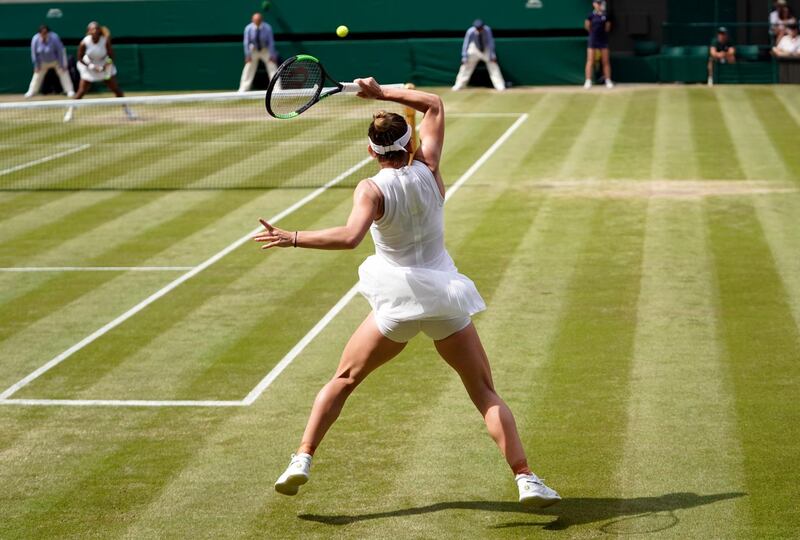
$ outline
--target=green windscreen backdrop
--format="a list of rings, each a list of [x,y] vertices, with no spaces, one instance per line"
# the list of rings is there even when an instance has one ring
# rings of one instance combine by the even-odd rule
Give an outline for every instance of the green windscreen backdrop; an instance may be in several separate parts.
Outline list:
[[[401,2],[386,0],[363,0],[348,2],[325,0],[272,0],[265,17],[279,35],[332,33],[338,25],[345,24],[355,33],[463,31],[478,17],[495,29],[514,30],[539,29],[573,29],[582,28],[584,18],[592,8],[587,0],[467,0],[455,1],[405,0]],[[113,35],[119,37],[178,37],[229,36],[240,34],[252,13],[261,10],[262,0],[123,0],[48,2],[37,0],[28,2],[0,2],[0,40],[30,39],[40,24],[48,24],[64,38],[75,39],[82,36],[89,21],[96,20],[111,29]]]

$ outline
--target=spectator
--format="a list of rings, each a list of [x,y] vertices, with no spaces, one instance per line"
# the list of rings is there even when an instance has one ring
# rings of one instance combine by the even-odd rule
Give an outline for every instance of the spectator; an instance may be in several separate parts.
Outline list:
[[[788,5],[786,0],[777,0],[775,3],[775,10],[770,13],[769,21],[770,23],[770,32],[773,36],[776,45],[786,33],[787,26],[797,24],[797,20]]]
[[[800,37],[798,37],[798,25],[790,25],[786,27],[786,32],[776,46],[772,50],[774,55],[780,57],[785,57],[796,58],[800,57]]]
[[[486,65],[494,88],[499,91],[505,90],[506,85],[497,60],[493,35],[491,28],[480,19],[476,19],[471,27],[466,31],[461,52],[461,66],[458,72],[456,80],[452,90],[457,91],[465,87],[468,83],[479,61],[483,61]]]
[[[585,21],[585,28],[589,35],[588,42],[584,89],[591,89],[593,83],[594,65],[596,56],[599,52],[601,59],[606,87],[610,89],[614,86],[611,77],[611,69],[608,37],[611,30],[611,20],[608,14],[606,2],[599,0],[592,1],[593,9]]]
[[[254,13],[251,20],[252,22],[245,27],[243,37],[245,64],[241,76],[239,92],[249,91],[257,71],[259,61],[264,62],[271,80],[277,70],[277,53],[272,29],[270,25],[263,21],[261,13]]]
[[[42,25],[31,41],[31,57],[33,65],[33,75],[25,98],[30,98],[37,94],[48,71],[52,69],[56,71],[64,91],[69,98],[75,95],[72,82],[67,67],[67,59],[64,47],[59,37],[55,32],[51,32],[48,26]]]
[[[92,20],[87,27],[87,34],[81,41],[78,48],[78,61],[77,65],[81,80],[75,99],[80,99],[88,92],[93,82],[104,82],[109,89],[118,97],[123,97],[124,93],[117,83],[117,70],[114,62],[115,54],[112,47],[110,33],[107,27],[101,27],[98,22]],[[122,106],[129,119],[135,119],[136,115],[126,105]],[[69,121],[72,117],[74,107],[70,107],[64,120]]]
[[[726,27],[720,27],[717,33],[717,37],[713,40],[709,50],[708,73],[708,86],[713,86],[714,82],[714,69],[716,62],[721,64],[730,63],[732,64],[736,62],[736,51],[728,36]]]

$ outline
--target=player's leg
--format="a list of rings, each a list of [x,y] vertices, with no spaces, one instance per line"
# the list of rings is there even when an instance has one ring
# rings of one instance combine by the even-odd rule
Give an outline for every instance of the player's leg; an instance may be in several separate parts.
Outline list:
[[[81,99],[89,90],[91,86],[90,82],[83,79],[79,80],[79,86],[77,91],[74,97],[76,99]]]
[[[75,93],[72,81],[69,74],[68,70],[63,68],[59,65],[56,65],[55,69],[60,81],[62,88],[68,97],[73,97]]]
[[[333,377],[320,391],[315,400],[298,452],[312,455],[328,430],[338,417],[347,398],[366,377],[371,372],[394,357],[402,351],[406,344],[393,341],[383,335],[378,328],[372,313],[362,323],[349,340],[342,354],[339,365]]]
[[[465,328],[443,339],[434,342],[437,350],[442,357],[459,375],[469,396],[484,419],[488,430],[503,454],[514,473],[529,473],[530,471],[512,412],[495,391],[488,359],[474,325],[470,322]]]
[[[296,495],[300,487],[308,481],[312,456],[327,432],[338,417],[347,398],[366,377],[371,372],[394,357],[402,351],[406,343],[393,341],[383,335],[379,330],[372,312],[362,323],[345,346],[339,365],[333,377],[320,391],[317,395],[299,447],[287,468],[275,483],[275,490],[284,495]]]
[[[608,48],[602,48],[601,51],[601,59],[605,81],[606,86],[609,88],[613,88],[613,84],[611,76],[611,72],[610,51]]]
[[[595,49],[590,47],[591,48],[587,48],[587,55],[585,67],[585,79],[584,88],[588,89],[592,87],[593,76],[594,72],[595,53]]]
[[[124,93],[119,86],[116,76],[114,75],[105,81],[106,86],[114,93],[116,97],[124,97]]]
[[[529,468],[513,415],[510,409],[495,391],[488,359],[474,325],[470,322],[466,327],[443,339],[434,341],[437,350],[442,357],[459,375],[471,399],[484,418],[488,431],[500,449],[513,472],[519,491],[519,499],[522,503],[538,507],[550,506],[560,500],[559,494],[545,485]]]

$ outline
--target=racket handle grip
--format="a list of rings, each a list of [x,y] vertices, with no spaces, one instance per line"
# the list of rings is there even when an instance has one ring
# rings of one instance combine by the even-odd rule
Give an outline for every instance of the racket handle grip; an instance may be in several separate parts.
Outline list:
[[[355,83],[352,82],[348,83],[342,83],[342,93],[354,94],[360,92],[361,90],[360,86]]]

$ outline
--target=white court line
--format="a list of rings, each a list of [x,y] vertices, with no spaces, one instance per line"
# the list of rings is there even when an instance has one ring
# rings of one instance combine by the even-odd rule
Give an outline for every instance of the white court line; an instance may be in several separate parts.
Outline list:
[[[114,271],[118,272],[133,271],[146,272],[169,271],[183,271],[190,270],[195,267],[189,266],[145,266],[123,267],[87,267],[66,266],[62,267],[0,267],[0,272],[97,272]]]
[[[0,404],[15,405],[60,406],[99,406],[122,407],[162,407],[166,406],[189,407],[236,407],[247,406],[243,401],[179,400],[113,400],[91,399],[84,400],[68,399],[8,399],[4,400],[0,400]]]
[[[215,263],[251,239],[252,236],[264,228],[260,225],[226,247],[208,259],[171,282],[122,314],[58,355],[11,386],[0,394],[0,403],[37,378],[133,316],[186,281],[190,279]],[[279,213],[267,220],[271,223],[278,222],[313,200],[330,188],[345,179],[371,161],[372,157],[368,157]]]
[[[358,284],[356,284],[334,305],[300,341],[288,352],[243,400],[245,404],[251,405],[271,384],[299,355],[313,340],[357,294]],[[523,113],[467,171],[446,191],[445,202],[449,200],[505,142],[528,118],[528,113]]]
[[[85,144],[49,156],[25,163],[6,169],[0,171],[0,176],[2,176],[27,168],[31,167],[53,160],[69,155],[88,149],[92,144]]]

